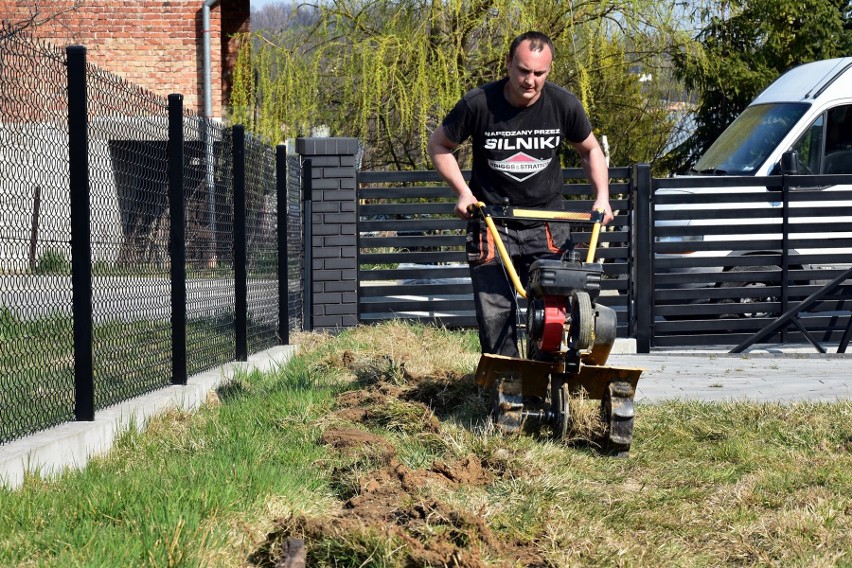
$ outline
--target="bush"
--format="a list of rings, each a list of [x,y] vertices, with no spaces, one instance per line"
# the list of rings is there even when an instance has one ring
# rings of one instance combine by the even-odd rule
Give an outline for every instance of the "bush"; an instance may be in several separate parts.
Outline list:
[[[34,272],[37,274],[59,274],[66,275],[71,273],[71,264],[69,260],[65,258],[64,254],[54,249],[47,249],[40,256]]]

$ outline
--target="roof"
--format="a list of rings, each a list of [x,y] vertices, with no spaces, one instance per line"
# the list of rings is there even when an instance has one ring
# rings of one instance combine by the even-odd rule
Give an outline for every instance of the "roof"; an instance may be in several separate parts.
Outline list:
[[[808,101],[824,95],[833,96],[835,90],[840,90],[847,94],[852,90],[852,74],[849,70],[852,65],[852,57],[844,57],[813,62],[798,66],[786,72],[768,87],[751,104],[756,104],[772,102]]]

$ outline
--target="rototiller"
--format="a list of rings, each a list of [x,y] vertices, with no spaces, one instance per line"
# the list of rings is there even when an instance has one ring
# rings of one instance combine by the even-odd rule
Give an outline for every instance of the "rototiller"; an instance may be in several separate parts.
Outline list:
[[[491,419],[502,432],[520,431],[527,420],[543,421],[550,424],[557,439],[568,439],[572,426],[569,399],[575,396],[601,401],[601,417],[605,427],[603,447],[606,451],[615,455],[626,455],[631,445],[634,421],[634,393],[642,369],[605,366],[616,337],[617,318],[614,310],[596,302],[600,294],[603,266],[594,261],[603,213],[563,212],[514,208],[509,206],[488,206],[480,202],[472,212],[483,217],[494,240],[509,278],[520,296],[527,300],[525,329],[526,341],[524,359],[485,353],[481,356],[476,373],[476,383],[492,392]],[[493,219],[516,219],[592,223],[592,230],[586,261],[581,261],[575,250],[560,259],[538,259],[531,264],[528,284],[524,290]]]

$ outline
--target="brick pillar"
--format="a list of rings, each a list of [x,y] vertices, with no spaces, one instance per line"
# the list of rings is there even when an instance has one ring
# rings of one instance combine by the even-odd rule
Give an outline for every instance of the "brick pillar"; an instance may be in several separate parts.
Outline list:
[[[312,328],[316,330],[334,330],[357,325],[357,288],[356,177],[355,162],[358,149],[357,140],[352,138],[299,138],[296,142],[296,151],[305,162],[310,161],[311,179],[303,182],[307,188],[311,188],[312,210],[311,218],[312,234],[304,237],[309,240],[311,263],[310,274],[313,303],[311,307]]]

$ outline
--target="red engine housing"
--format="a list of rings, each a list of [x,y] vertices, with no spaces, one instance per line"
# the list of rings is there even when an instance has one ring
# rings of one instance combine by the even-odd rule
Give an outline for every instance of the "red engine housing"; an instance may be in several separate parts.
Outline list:
[[[540,335],[537,346],[540,352],[551,353],[558,352],[563,340],[564,327],[567,316],[566,298],[559,296],[546,296],[541,300],[544,306],[538,310],[539,315],[532,315],[533,318],[541,317],[541,320],[533,323],[533,326],[540,331]]]

